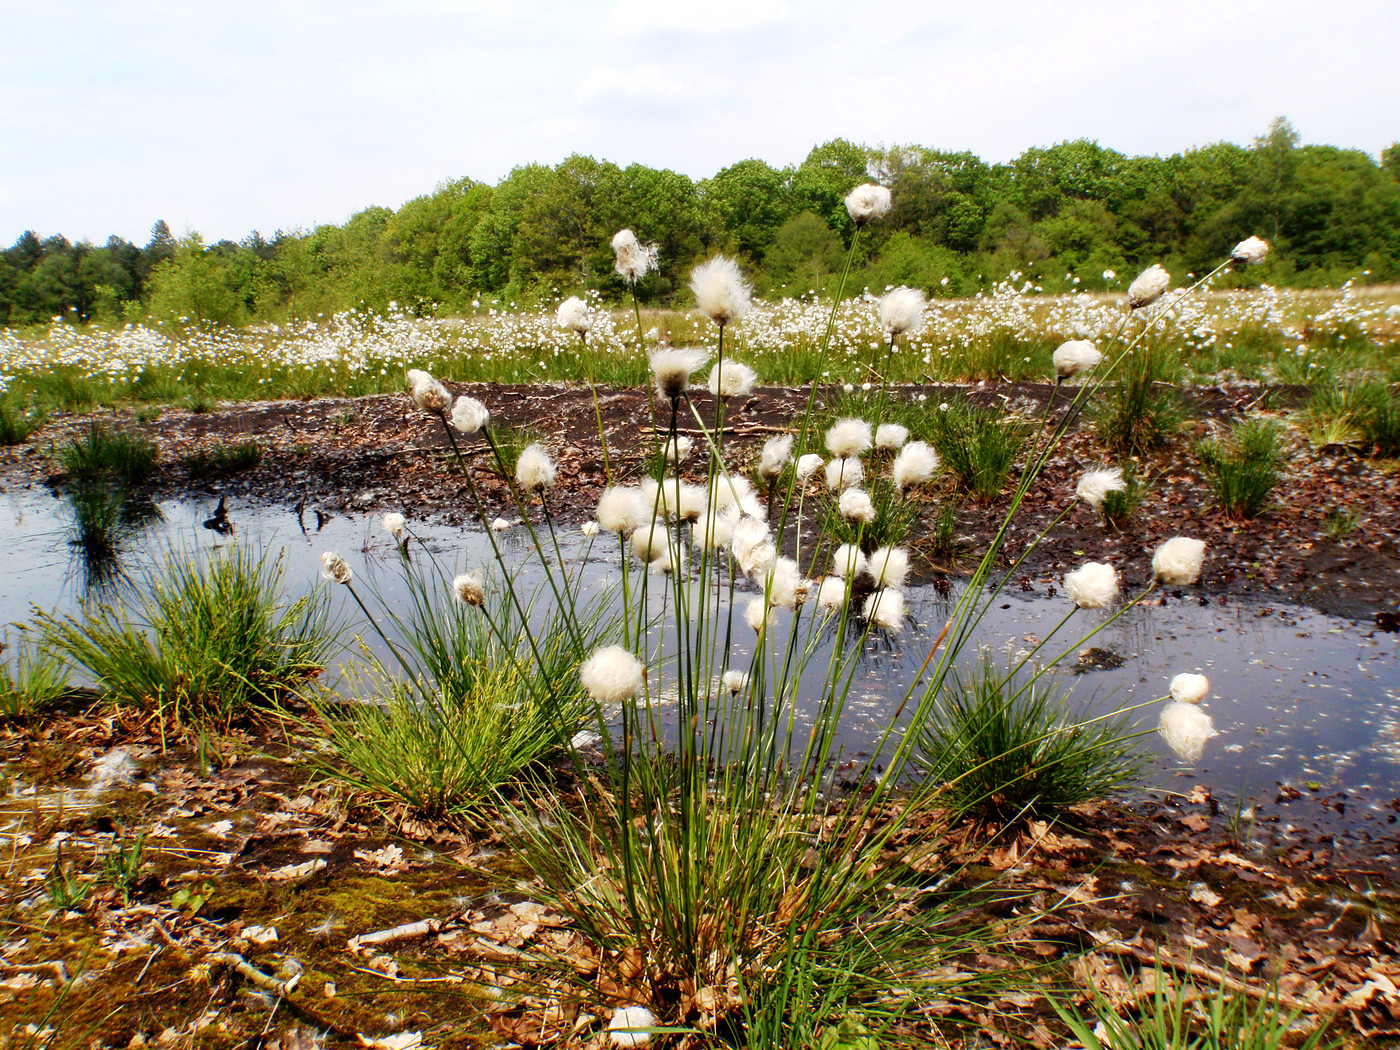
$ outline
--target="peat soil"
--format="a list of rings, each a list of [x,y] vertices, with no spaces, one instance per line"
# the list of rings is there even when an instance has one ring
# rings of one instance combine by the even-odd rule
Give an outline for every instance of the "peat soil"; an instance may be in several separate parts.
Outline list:
[[[514,952],[528,947],[578,961],[580,938],[566,919],[539,907],[531,872],[520,870],[487,821],[469,828],[372,805],[327,781],[312,764],[323,738],[307,717],[236,727],[211,742],[176,741],[150,719],[91,703],[0,726],[0,755],[6,784],[0,896],[0,1037],[10,1046],[40,1046],[48,1028],[57,1047],[265,1047],[276,1050],[365,1045],[408,1050],[418,1032],[423,1046],[606,1045],[607,997],[551,1009],[512,992],[491,1000],[481,987],[501,984]],[[1185,779],[1179,794],[1079,808],[1052,824],[953,829],[947,855],[967,868],[952,889],[994,879],[1001,888],[966,913],[1006,931],[1003,944],[940,962],[943,977],[1041,966],[1006,990],[928,1000],[926,1030],[952,1046],[1066,1045],[1045,989],[1082,999],[1094,988],[1121,1004],[1150,1000],[1156,959],[1171,979],[1277,988],[1282,1003],[1309,1023],[1333,1017],[1337,1033],[1377,1046],[1400,1038],[1400,797],[1359,814],[1348,797],[1284,788],[1245,812]],[[1080,504],[1023,563],[1020,586],[1045,593],[1065,571],[1090,558],[1114,562],[1130,586],[1146,582],[1152,548],[1176,533],[1207,540],[1203,581],[1162,598],[1206,602],[1228,594],[1304,603],[1393,632],[1400,603],[1400,480],[1394,470],[1345,448],[1314,449],[1294,435],[1272,506],[1252,522],[1230,523],[1213,506],[1190,440],[1247,412],[1296,403],[1300,391],[1241,386],[1188,392],[1192,417],[1185,434],[1138,466],[1152,489],[1125,530],[1107,530]],[[321,516],[378,509],[449,522],[472,520],[471,503],[440,423],[416,411],[406,396],[235,405],[200,414],[170,408],[152,422],[106,417],[154,438],[162,452],[152,494],[267,501],[300,510],[309,530]],[[606,481],[594,403],[586,388],[452,386],[487,401],[497,427],[527,430],[548,444],[561,466],[550,508],[567,521],[587,520]],[[1069,502],[1083,469],[1110,462],[1089,424],[1076,424],[1033,491],[1007,549],[1008,560]],[[598,392],[613,477],[637,476],[653,446],[652,402],[644,390]],[[728,411],[726,447],[741,459],[803,414],[807,391],[764,388]],[[62,486],[52,451],[98,416],[54,417],[28,444],[3,451],[3,486]],[[966,572],[1005,509],[996,501],[959,511],[966,562],[919,565],[926,577]],[[191,477],[190,453],[252,441],[264,450],[257,467],[219,477]],[[478,438],[463,443],[491,515],[520,516]],[[103,855],[142,836],[143,863],[125,893],[99,877]],[[1050,395],[1048,385],[963,388],[971,399],[1032,411]],[[56,871],[90,887],[81,900],[55,908]],[[1357,516],[1346,535],[1328,539],[1325,518],[1339,507]],[[935,486],[919,494],[926,523],[952,490]],[[949,388],[905,388],[935,411]],[[706,421],[713,407],[705,394],[695,404]]]

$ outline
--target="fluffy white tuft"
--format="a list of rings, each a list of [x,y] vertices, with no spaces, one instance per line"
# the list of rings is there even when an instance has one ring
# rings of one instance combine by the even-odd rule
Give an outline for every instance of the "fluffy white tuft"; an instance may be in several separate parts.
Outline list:
[[[444,414],[451,405],[452,397],[443,385],[426,372],[418,369],[411,369],[406,374],[410,395],[421,411],[434,414]]]
[[[925,295],[922,290],[900,287],[885,294],[879,301],[879,314],[886,338],[893,338],[903,334],[916,334],[922,330],[924,323]]]
[[[326,551],[319,556],[322,566],[321,576],[329,581],[342,584],[348,584],[353,577],[353,572],[345,561],[336,552]]]
[[[776,550],[771,537],[771,531],[766,521],[746,515],[735,524],[731,540],[731,551],[745,575],[753,577],[766,572],[776,559]]]
[[[630,284],[634,284],[649,272],[657,268],[659,250],[655,243],[641,243],[630,229],[623,229],[613,236],[612,244],[615,254],[615,272]]]
[[[711,504],[722,511],[726,511],[736,508],[744,514],[755,517],[762,517],[765,513],[750,482],[744,477],[737,475],[724,475],[716,478],[709,497]]]
[[[867,560],[863,552],[855,544],[843,544],[836,549],[832,558],[832,571],[836,576],[844,579],[851,576],[858,575],[866,570]]]
[[[635,1047],[646,1046],[651,1042],[652,1034],[650,1030],[658,1025],[657,1017],[646,1007],[635,1005],[618,1007],[609,1023],[607,1031],[613,1045],[625,1047]]]
[[[599,523],[595,520],[591,520],[583,523],[580,527],[580,532],[587,538],[592,538],[596,537],[599,531]]]
[[[823,461],[821,456],[814,453],[808,453],[799,458],[796,465],[796,474],[798,481],[806,483],[818,470],[822,469]]]
[[[724,256],[717,256],[693,268],[691,275],[690,287],[696,299],[697,308],[714,322],[723,325],[741,319],[750,307],[751,288],[743,281],[736,261]]]
[[[636,656],[619,646],[614,645],[598,649],[580,665],[579,674],[583,687],[596,702],[604,704],[617,704],[637,696],[644,688],[645,674],[643,664]]]
[[[875,444],[877,448],[888,450],[895,450],[900,448],[907,442],[909,435],[907,427],[897,423],[881,423],[875,430]]]
[[[872,523],[876,518],[876,510],[869,496],[863,489],[851,488],[842,492],[839,501],[839,511],[847,520],[864,523]]]
[[[886,588],[872,592],[865,600],[862,611],[864,618],[874,625],[892,634],[899,634],[904,627],[905,609],[904,598],[899,590]]]
[[[1130,308],[1137,309],[1151,304],[1161,297],[1170,286],[1170,274],[1159,264],[1155,263],[1140,274],[1129,286],[1127,295]]]
[[[482,402],[470,397],[463,396],[456,399],[453,405],[450,420],[453,427],[463,434],[473,434],[479,432],[488,425],[490,416],[487,408]]]
[[[1188,704],[1198,704],[1205,698],[1209,691],[1209,682],[1206,676],[1193,673],[1181,673],[1174,676],[1169,687],[1171,697],[1174,702]]]
[[[593,324],[592,316],[586,303],[580,297],[571,297],[560,303],[556,313],[556,321],[559,327],[573,331],[578,334],[585,335],[589,332]]]
[[[864,471],[860,460],[856,458],[834,458],[826,464],[825,473],[828,490],[835,491],[860,486],[864,479]]]
[[[470,606],[481,606],[484,602],[485,594],[483,576],[478,572],[455,575],[452,585],[455,596],[461,601]]]
[[[541,444],[535,443],[526,447],[521,453],[517,462],[516,473],[517,482],[523,491],[528,492],[542,491],[553,486],[557,476],[557,470],[546,449]]]
[[[760,632],[776,620],[776,611],[766,603],[764,596],[757,596],[750,599],[747,603],[743,614],[746,624],[756,632]]]
[[[776,557],[764,581],[764,587],[770,604],[775,607],[791,609],[805,600],[810,583],[802,578],[796,562],[792,559],[785,557]]]
[[[859,226],[888,213],[892,203],[890,191],[885,187],[867,183],[856,187],[844,199],[850,217]]]
[[[1218,735],[1210,715],[1194,704],[1174,702],[1166,704],[1160,716],[1158,729],[1159,733],[1171,749],[1183,762],[1194,764],[1200,760],[1208,740]]]
[[[684,461],[689,455],[693,447],[692,439],[684,435],[677,435],[673,438],[668,440],[663,447],[663,456],[665,461],[669,463],[679,463]]]
[[[1231,253],[1231,261],[1248,265],[1257,264],[1263,261],[1271,248],[1268,242],[1256,236],[1250,237],[1236,245]]]
[[[652,519],[652,506],[645,502],[640,489],[627,486],[617,486],[606,489],[599,501],[596,513],[599,525],[605,530],[619,534],[633,531]]]
[[[639,527],[632,533],[631,543],[634,554],[640,559],[649,563],[654,563],[672,560],[671,552],[674,542],[671,532],[663,523],[654,522],[648,525]]]
[[[1062,380],[1089,371],[1103,361],[1103,356],[1091,340],[1072,340],[1062,344],[1053,352],[1052,361],[1057,379]]]
[[[846,581],[836,576],[828,576],[822,579],[817,591],[816,601],[819,609],[826,612],[832,612],[838,610],[845,604],[848,592],[848,585]]]
[[[735,669],[724,672],[721,679],[722,687],[732,695],[736,696],[748,688],[750,679],[747,673]]]
[[[871,425],[863,420],[852,418],[837,420],[828,430],[825,437],[826,446],[833,456],[850,458],[861,455],[871,447],[873,440]]]
[[[693,532],[693,542],[703,549],[716,549],[728,547],[732,540],[735,525],[739,519],[739,511],[737,507],[722,511],[712,506],[698,519]]]
[[[760,476],[770,481],[779,475],[790,460],[795,438],[790,434],[783,434],[771,438],[763,445],[757,469]]]
[[[664,399],[673,400],[679,397],[689,385],[691,373],[703,365],[709,356],[703,351],[690,348],[663,348],[652,352],[648,359],[657,390]]]
[[[726,360],[718,363],[709,371],[708,388],[712,395],[723,398],[741,397],[750,394],[758,378],[757,373],[749,365],[733,360]]]
[[[1076,496],[1086,502],[1096,512],[1101,511],[1105,497],[1112,492],[1125,492],[1127,487],[1123,478],[1121,468],[1097,468],[1084,473],[1076,487]]]
[[[897,589],[902,588],[908,573],[910,564],[908,552],[903,548],[895,546],[883,546],[872,552],[868,560],[867,571],[878,587]]]
[[[382,524],[385,532],[389,533],[398,542],[403,543],[406,530],[406,520],[403,514],[395,512],[383,514]]]
[[[1197,539],[1178,536],[1165,541],[1153,552],[1152,567],[1156,578],[1165,583],[1175,585],[1186,585],[1195,583],[1199,578],[1203,564],[1205,543]]]
[[[922,441],[914,441],[905,445],[896,456],[892,465],[892,478],[896,487],[901,493],[912,487],[924,484],[932,479],[939,466],[939,460],[936,453],[930,445]]]
[[[1082,609],[1097,609],[1109,606],[1116,600],[1119,590],[1119,579],[1116,570],[1107,563],[1089,562],[1064,576],[1064,588],[1076,606]]]

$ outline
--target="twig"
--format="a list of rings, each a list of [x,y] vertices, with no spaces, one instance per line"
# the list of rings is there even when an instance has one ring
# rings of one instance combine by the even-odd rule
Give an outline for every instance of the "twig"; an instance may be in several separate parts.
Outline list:
[[[355,953],[366,947],[379,946],[422,937],[439,932],[443,924],[441,919],[429,918],[349,938],[346,946],[348,951]]]
[[[1296,998],[1276,989],[1259,988],[1229,976],[1226,972],[1195,962],[1176,960],[1163,953],[1151,953],[1118,940],[1111,940],[1095,946],[1096,950],[1119,956],[1127,956],[1144,965],[1161,965],[1204,981],[1263,1000],[1271,999],[1288,1009],[1309,1012],[1315,1012],[1314,1004]]]
[[[242,955],[230,952],[216,952],[207,957],[210,964],[228,966],[255,985],[281,997],[287,997],[300,981],[300,974],[296,974],[284,981],[264,973],[251,965]]]
[[[65,985],[70,983],[70,978],[65,964],[60,960],[26,964],[20,964],[4,962],[0,962],[0,967],[11,972],[30,972],[44,970],[50,970],[58,981]]]

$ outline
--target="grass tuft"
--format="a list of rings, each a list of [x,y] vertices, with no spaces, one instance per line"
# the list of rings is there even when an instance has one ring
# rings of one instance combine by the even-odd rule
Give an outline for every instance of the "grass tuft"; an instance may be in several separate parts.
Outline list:
[[[990,501],[1002,491],[1020,454],[1028,439],[1028,428],[1023,420],[956,399],[928,416],[928,430],[944,466],[957,480],[962,489],[977,500]]]
[[[44,709],[68,691],[68,678],[66,666],[56,655],[42,647],[37,639],[21,628],[21,636],[12,641],[8,631],[0,647],[4,658],[0,666],[0,720],[27,718]]]
[[[262,460],[263,450],[257,443],[251,441],[233,445],[219,444],[207,449],[200,449],[183,458],[181,462],[191,478],[204,478],[241,472],[257,466]]]
[[[157,449],[153,442],[127,431],[116,430],[94,423],[89,428],[85,436],[69,443],[60,452],[60,460],[64,470],[70,477],[80,480],[99,478],[114,480],[129,486],[136,486],[148,479],[154,470],[157,459]]]
[[[1197,447],[1206,479],[1225,514],[1235,520],[1253,518],[1266,506],[1270,495],[1279,482],[1279,465],[1282,453],[1278,428],[1268,420],[1243,420],[1225,437],[1206,440]]]
[[[1113,382],[1105,383],[1090,412],[1101,439],[1108,448],[1120,456],[1144,455],[1165,445],[1179,430],[1184,419],[1181,396],[1173,384],[1179,379],[1181,368],[1175,351],[1157,342],[1148,341],[1141,344],[1128,353],[1119,365]]]

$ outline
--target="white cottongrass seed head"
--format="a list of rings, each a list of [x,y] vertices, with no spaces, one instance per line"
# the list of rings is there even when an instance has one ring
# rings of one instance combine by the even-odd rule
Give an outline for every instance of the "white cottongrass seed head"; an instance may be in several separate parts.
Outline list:
[[[698,309],[717,324],[725,325],[741,319],[750,307],[751,289],[743,280],[736,260],[720,255],[698,265],[692,270],[690,284]]]
[[[593,324],[592,315],[586,303],[580,298],[575,296],[567,299],[560,303],[556,313],[556,321],[559,327],[569,330],[581,335],[585,335],[590,331]]]
[[[658,245],[640,242],[631,229],[623,229],[614,235],[611,243],[615,254],[615,272],[629,284],[634,284],[648,273],[657,268],[658,256]]]
[[[1094,511],[1099,512],[1107,495],[1113,492],[1125,492],[1127,487],[1122,475],[1122,468],[1096,468],[1086,472],[1080,479],[1076,486],[1076,496],[1086,502]]]
[[[874,522],[877,516],[875,507],[870,497],[864,490],[857,488],[851,488],[842,492],[839,501],[839,510],[843,517],[850,521],[868,524]]]
[[[640,660],[632,653],[617,645],[610,645],[597,650],[579,666],[579,677],[584,688],[595,701],[601,704],[619,704],[638,695],[644,689],[645,669]]]
[[[713,507],[726,512],[736,509],[743,514],[761,518],[765,513],[748,479],[739,475],[726,474],[717,476],[709,493],[709,502]]]
[[[823,465],[823,460],[820,455],[813,453],[807,453],[798,459],[795,470],[798,481],[806,483]]]
[[[750,679],[747,673],[732,669],[727,671],[722,675],[721,682],[724,690],[735,696],[748,689]]]
[[[619,534],[629,533],[651,520],[653,514],[652,507],[646,503],[640,489],[632,486],[615,486],[606,489],[599,501],[596,512],[598,524],[605,530]]]
[[[909,435],[907,427],[897,423],[880,423],[875,430],[874,441],[877,448],[887,450],[895,450],[900,448],[907,442]]]
[[[835,457],[854,457],[860,455],[871,448],[873,441],[872,428],[868,422],[854,418],[843,418],[834,423],[828,430],[825,436],[826,447]]]
[[[709,373],[708,388],[711,394],[717,397],[726,399],[746,396],[751,393],[757,381],[758,377],[754,369],[742,362],[731,360],[725,360],[715,364]]]
[[[904,585],[910,566],[909,554],[905,548],[890,545],[877,548],[869,556],[866,570],[878,587],[900,590]]]
[[[1150,305],[1159,299],[1170,287],[1170,274],[1159,264],[1155,263],[1140,274],[1130,285],[1127,292],[1128,302],[1131,309],[1136,309]]]
[[[1207,695],[1210,687],[1208,678],[1200,674],[1186,672],[1175,675],[1170,682],[1169,690],[1172,701],[1179,703],[1192,704],[1199,704]]]
[[[390,512],[383,515],[382,524],[385,532],[389,533],[397,542],[403,543],[406,532],[406,520],[403,514],[395,512]]]
[[[858,226],[862,226],[868,222],[884,216],[890,209],[892,202],[889,188],[868,183],[856,187],[845,197],[845,204],[851,218]]]
[[[864,470],[859,459],[853,458],[834,458],[827,463],[825,471],[828,490],[835,491],[860,486],[864,479]]]
[[[463,396],[456,399],[453,405],[450,420],[453,427],[460,432],[468,435],[477,433],[487,426],[490,418],[488,409],[481,401],[467,396]]]
[[[939,467],[939,460],[933,448],[924,441],[914,441],[905,445],[896,456],[891,467],[892,479],[897,489],[902,493],[911,488],[925,484],[931,480]]]
[[[683,435],[677,435],[673,438],[669,439],[663,447],[663,456],[665,461],[669,463],[679,463],[684,461],[689,455],[693,447],[693,442],[690,437]]]
[[[790,461],[794,443],[794,436],[790,434],[781,434],[768,439],[762,449],[757,469],[760,476],[770,481],[779,476]]]
[[[670,560],[672,547],[674,542],[670,531],[664,523],[653,522],[632,532],[631,543],[634,554],[640,559],[648,563],[655,563]]]
[[[834,612],[842,608],[846,601],[849,590],[847,582],[838,576],[832,575],[823,578],[817,590],[816,601],[818,608],[824,612]]]
[[[589,520],[580,525],[580,532],[587,538],[591,539],[597,536],[600,529],[598,522],[595,520]]]
[[[1088,371],[1102,362],[1103,356],[1091,340],[1071,340],[1060,345],[1052,354],[1052,361],[1057,379],[1062,380]]]
[[[885,338],[918,334],[924,326],[925,295],[923,290],[900,287],[887,292],[879,301],[878,310]]]
[[[857,545],[851,544],[843,544],[836,549],[832,557],[832,571],[837,577],[846,578],[858,575],[866,570],[867,564],[867,558]]]
[[[1119,578],[1115,569],[1106,563],[1088,562],[1079,568],[1066,574],[1063,581],[1066,592],[1077,607],[1084,609],[1098,609],[1107,607],[1115,601],[1119,592]]]
[[[1231,261],[1247,265],[1257,264],[1263,261],[1270,249],[1269,242],[1254,235],[1236,245],[1231,253]]]
[[[1171,702],[1164,706],[1159,719],[1158,732],[1170,748],[1182,761],[1193,765],[1199,762],[1208,740],[1218,735],[1210,715],[1196,705],[1189,703]]]
[[[652,352],[648,358],[657,391],[665,399],[674,400],[682,395],[690,383],[691,374],[706,362],[708,355],[703,351],[692,348],[663,348]]]
[[[517,462],[516,473],[517,482],[523,491],[530,492],[542,491],[553,486],[557,476],[557,469],[544,446],[538,443],[533,443],[526,447],[521,453]]]
[[[809,584],[802,578],[796,561],[786,557],[776,557],[767,573],[763,583],[769,603],[774,607],[791,609],[805,600]]]
[[[730,549],[744,574],[751,577],[767,572],[776,558],[776,549],[771,536],[771,531],[768,522],[746,515],[739,519],[733,530]]]
[[[477,607],[483,605],[485,596],[483,576],[478,572],[471,572],[455,576],[452,582],[453,592],[458,599],[467,605]]]
[[[905,605],[902,592],[896,589],[886,588],[872,592],[865,600],[862,611],[864,618],[874,625],[892,634],[898,634],[903,630],[905,615]]]
[[[1161,582],[1172,585],[1187,585],[1195,583],[1199,578],[1203,563],[1205,547],[1204,541],[1187,537],[1175,536],[1162,543],[1154,553],[1152,561],[1154,576]]]
[[[451,405],[452,396],[443,385],[426,372],[418,369],[411,369],[406,374],[410,395],[420,410],[433,414],[444,414]]]
[[[331,582],[342,584],[348,584],[353,577],[353,572],[345,561],[338,553],[331,551],[325,551],[320,556],[322,567],[321,576]]]
[[[735,526],[740,516],[737,506],[723,511],[711,505],[696,523],[693,532],[693,542],[702,549],[711,550],[730,547]]]

